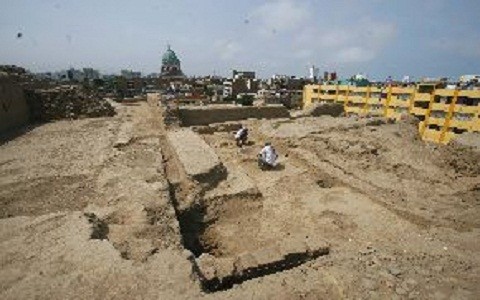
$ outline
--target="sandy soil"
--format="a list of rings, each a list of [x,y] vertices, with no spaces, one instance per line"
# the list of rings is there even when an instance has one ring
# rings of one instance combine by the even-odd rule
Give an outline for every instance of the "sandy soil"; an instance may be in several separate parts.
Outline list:
[[[253,134],[252,145],[239,150],[234,147],[230,133],[216,133],[203,136],[220,154],[222,160],[240,168],[255,181],[263,196],[263,210],[259,212],[260,230],[238,243],[239,234],[230,243],[235,245],[246,244],[255,237],[262,241],[289,235],[321,236],[332,244],[332,253],[327,257],[319,259],[316,263],[322,266],[321,270],[335,279],[336,290],[341,290],[342,297],[353,298],[358,296],[388,298],[396,296],[416,298],[473,298],[478,293],[479,261],[475,254],[479,251],[478,217],[479,213],[480,156],[474,150],[457,146],[443,147],[423,143],[416,135],[416,125],[411,121],[399,124],[387,124],[377,119],[366,119],[321,117],[295,120],[265,121],[252,121],[247,124]],[[271,141],[281,155],[279,170],[264,173],[256,167],[254,157],[265,141]]]
[[[0,146],[0,197],[2,213],[0,223],[0,298],[5,299],[47,298],[144,299],[190,299],[207,298],[240,299],[475,299],[480,292],[479,227],[480,155],[478,151],[458,144],[445,147],[424,143],[418,139],[415,124],[412,120],[397,124],[385,124],[384,120],[326,117],[245,121],[251,132],[251,143],[240,150],[235,146],[232,133],[224,130],[200,135],[211,146],[228,172],[228,176],[208,185],[199,185],[185,172],[168,142],[159,109],[150,102],[118,107],[118,115],[112,118],[57,122],[41,126]],[[330,246],[330,253],[266,276],[259,276],[218,292],[203,290],[196,262],[201,253],[207,253],[219,261],[233,259],[245,253],[258,253],[275,243],[286,244],[313,238],[326,241]],[[256,164],[256,154],[266,140],[273,142],[280,155],[280,165],[275,171],[261,171]]]

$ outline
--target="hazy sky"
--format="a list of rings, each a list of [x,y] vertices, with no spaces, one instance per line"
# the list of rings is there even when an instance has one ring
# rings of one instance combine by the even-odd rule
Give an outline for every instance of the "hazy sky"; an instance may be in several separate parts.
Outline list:
[[[58,70],[70,67],[93,67],[105,72],[117,72],[125,67],[147,73],[159,71],[162,55],[169,43],[182,61],[182,68],[187,75],[229,74],[233,68],[257,71],[260,76],[267,77],[275,73],[304,76],[308,75],[308,66],[313,63],[322,70],[337,71],[342,78],[358,72],[365,73],[380,80],[389,74],[400,79],[402,75],[423,76],[445,76],[456,77],[462,74],[480,74],[480,0],[372,0],[368,1],[342,0],[317,1],[311,0],[283,0],[273,1],[245,0],[183,0],[157,1],[139,0],[135,1],[111,0],[52,1],[46,0],[0,0],[0,64],[16,64],[34,71]],[[16,37],[19,32],[24,35],[20,38]]]

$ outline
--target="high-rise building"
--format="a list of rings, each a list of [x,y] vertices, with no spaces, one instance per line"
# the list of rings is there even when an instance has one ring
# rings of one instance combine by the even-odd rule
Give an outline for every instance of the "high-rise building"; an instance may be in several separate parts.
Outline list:
[[[100,77],[100,72],[92,68],[83,68],[83,71],[85,79],[91,80],[95,79],[99,79]]]
[[[313,65],[309,68],[309,79],[316,81],[319,75],[319,68],[318,68]]]

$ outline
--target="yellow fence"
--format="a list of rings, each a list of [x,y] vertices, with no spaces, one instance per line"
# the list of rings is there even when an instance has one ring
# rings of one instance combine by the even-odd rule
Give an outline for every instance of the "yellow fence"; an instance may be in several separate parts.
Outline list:
[[[345,113],[366,116],[383,116],[387,118],[398,120],[407,115],[412,114],[420,119],[419,130],[423,140],[446,144],[457,134],[465,132],[480,132],[480,90],[466,90],[436,89],[434,84],[421,84],[414,87],[403,88],[390,86],[378,87],[357,87],[345,85],[305,85],[303,93],[303,102],[304,108],[316,103],[334,102],[343,104]]]

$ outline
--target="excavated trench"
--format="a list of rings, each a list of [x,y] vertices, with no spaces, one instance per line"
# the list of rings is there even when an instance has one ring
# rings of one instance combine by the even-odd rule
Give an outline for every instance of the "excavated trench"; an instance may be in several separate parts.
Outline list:
[[[201,277],[202,281],[202,287],[204,291],[212,293],[213,292],[224,291],[233,288],[234,285],[243,283],[248,280],[270,275],[289,270],[324,255],[328,254],[328,250],[324,249],[320,249],[316,251],[296,253],[289,253],[281,259],[263,263],[259,263],[256,265],[245,269],[240,272],[234,272],[231,274],[224,277],[217,277],[209,278]]]
[[[230,289],[236,284],[240,284],[244,281],[288,270],[318,257],[329,253],[329,247],[325,242],[312,240],[304,237],[293,238],[289,240],[276,240],[272,237],[261,236],[257,233],[268,215],[263,213],[263,197],[257,189],[231,190],[226,192],[218,187],[230,186],[227,176],[220,177],[214,182],[207,184],[198,182],[187,175],[175,151],[167,139],[163,140],[162,150],[165,161],[165,172],[168,178],[170,198],[178,219],[184,247],[192,252],[194,256],[192,261],[203,290],[208,293]]]
[[[181,206],[178,197],[182,197],[185,193],[182,189],[182,184],[170,184],[170,196],[175,209],[184,247],[192,252],[193,255],[197,258],[203,254],[207,254],[217,257],[224,257],[238,254],[239,252],[255,250],[256,233],[255,228],[260,225],[262,206],[262,199],[260,194],[252,194],[241,197],[237,195],[232,197],[227,196],[219,197],[214,199],[206,198],[205,195],[197,195],[197,201],[186,207]],[[244,230],[247,228],[251,230]]]
[[[198,204],[181,211],[178,208],[178,202],[176,196],[176,189],[174,183],[169,185],[170,196],[175,207],[177,218],[179,222],[183,245],[186,249],[190,250],[195,257],[199,257],[202,253],[206,253],[209,247],[203,242],[202,237],[206,227],[204,220],[205,218],[205,209]]]
[[[178,185],[170,184],[170,194],[175,205],[184,247],[192,252],[195,258],[193,264],[204,291],[208,293],[226,290],[245,281],[285,271],[329,253],[329,247],[323,243],[318,244],[306,242],[302,240],[290,241],[283,245],[281,240],[273,245],[257,240],[254,227],[260,223],[261,213],[261,197],[254,199],[230,199],[223,203],[211,206],[204,204],[195,204],[184,210],[179,210],[178,199]],[[240,201],[250,203],[246,204],[237,205]],[[224,232],[231,232],[237,230],[231,234],[220,234]],[[231,205],[228,201],[236,202],[236,205]]]

